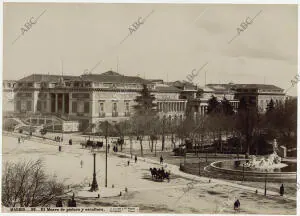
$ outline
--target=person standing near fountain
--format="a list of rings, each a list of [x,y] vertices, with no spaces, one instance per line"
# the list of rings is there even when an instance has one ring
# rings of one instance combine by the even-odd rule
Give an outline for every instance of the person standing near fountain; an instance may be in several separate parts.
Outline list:
[[[283,196],[284,192],[284,188],[283,183],[280,188],[280,196]]]

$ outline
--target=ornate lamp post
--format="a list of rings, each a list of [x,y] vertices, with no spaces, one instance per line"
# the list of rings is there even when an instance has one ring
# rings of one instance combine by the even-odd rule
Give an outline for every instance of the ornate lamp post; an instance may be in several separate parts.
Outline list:
[[[105,129],[105,133],[106,147],[105,162],[105,187],[107,187],[107,163],[108,147],[108,121],[106,121],[105,124],[106,128]]]
[[[265,183],[264,194],[266,197],[267,193],[267,171],[265,174]]]
[[[93,153],[94,161],[94,168],[93,175],[93,179],[90,191],[93,192],[93,191],[97,191],[99,189],[98,186],[96,178],[96,153]]]

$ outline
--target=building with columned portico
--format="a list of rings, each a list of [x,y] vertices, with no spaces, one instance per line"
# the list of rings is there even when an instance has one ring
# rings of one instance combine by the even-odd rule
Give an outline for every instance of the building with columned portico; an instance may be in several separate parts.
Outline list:
[[[82,131],[89,130],[91,124],[107,120],[111,122],[118,122],[129,118],[134,113],[133,106],[137,97],[145,84],[154,96],[157,107],[158,114],[161,118],[165,117],[168,121],[175,120],[182,121],[188,113],[200,117],[206,114],[208,102],[212,95],[216,97],[220,101],[225,97],[236,110],[239,105],[239,101],[242,97],[255,99],[256,105],[261,105],[261,112],[265,111],[267,102],[271,99],[276,101],[283,100],[285,95],[281,89],[273,85],[245,84],[209,84],[202,88],[184,81],[168,82],[161,80],[152,80],[146,79],[136,76],[127,76],[111,71],[100,74],[86,74],[79,76],[33,74],[16,81],[4,81],[3,96],[9,92],[14,97],[9,100],[14,105],[9,108],[5,102],[3,106],[5,112],[8,108],[16,116],[20,116],[24,121],[34,125],[49,124],[53,124],[54,131],[54,122],[59,125],[62,122],[71,124],[71,130],[78,130]],[[80,125],[76,128],[74,125]]]

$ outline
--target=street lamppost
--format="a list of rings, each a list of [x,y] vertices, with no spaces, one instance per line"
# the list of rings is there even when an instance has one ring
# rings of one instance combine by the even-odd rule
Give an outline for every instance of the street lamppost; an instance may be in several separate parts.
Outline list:
[[[105,132],[106,146],[106,154],[105,163],[106,161],[105,166],[105,187],[107,187],[107,161],[108,147],[108,121],[106,121],[106,128]]]
[[[94,151],[93,155],[94,161],[93,159],[94,163],[93,178],[93,179],[90,191],[92,191],[90,192],[96,191],[98,190],[98,186],[96,178],[96,154]]]
[[[267,193],[267,171],[265,174],[265,187],[264,194],[266,197]]]
[[[245,170],[245,164],[243,162],[243,180],[244,182],[245,173],[244,175],[245,171],[244,168]]]
[[[201,160],[199,156],[199,176],[201,176]]]

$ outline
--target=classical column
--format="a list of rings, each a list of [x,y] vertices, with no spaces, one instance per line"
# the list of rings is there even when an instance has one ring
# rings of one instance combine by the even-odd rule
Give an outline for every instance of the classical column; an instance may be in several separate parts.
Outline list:
[[[55,94],[55,111],[57,114],[58,110],[58,94]]]
[[[65,113],[65,94],[62,94],[62,113]]]
[[[72,104],[71,97],[71,93],[69,93],[69,101],[68,99],[69,107],[69,114],[73,113],[72,112]]]

